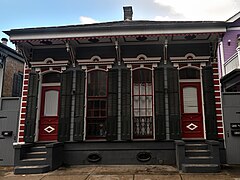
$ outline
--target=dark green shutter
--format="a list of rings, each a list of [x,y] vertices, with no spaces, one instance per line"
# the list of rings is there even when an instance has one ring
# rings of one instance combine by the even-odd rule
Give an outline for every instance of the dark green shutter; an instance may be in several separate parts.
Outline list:
[[[165,133],[166,128],[165,123],[165,102],[164,83],[164,68],[162,67],[158,68],[157,67],[154,71],[154,83],[155,101],[155,126],[156,126],[155,130],[155,134],[156,140],[160,140],[165,139],[166,136]]]
[[[19,73],[14,73],[13,79],[12,90],[12,96],[15,97],[21,97],[22,91],[23,75],[21,72],[17,72]]]
[[[72,84],[73,74],[73,70],[67,70],[61,74],[61,80],[60,99],[59,120],[58,133],[58,141],[62,142],[67,141],[70,139],[70,129],[71,115],[72,93]]]
[[[107,127],[107,140],[111,141],[117,139],[117,130],[118,106],[118,69],[110,69],[108,73],[108,101],[107,99],[108,106],[108,110]]]
[[[124,140],[131,140],[131,71],[128,69],[122,69],[121,72],[121,139]]]
[[[173,139],[180,139],[181,135],[180,120],[180,108],[179,89],[179,76],[178,69],[177,69],[173,67],[168,67],[167,69],[167,73],[168,91],[168,96],[169,104],[168,102],[169,112],[169,122],[170,138]]]
[[[39,77],[37,73],[33,72],[30,72],[29,78],[28,89],[27,105],[26,110],[25,126],[24,135],[24,140],[29,143],[34,142],[35,134],[36,116],[37,110],[38,92]]]
[[[204,101],[205,119],[206,128],[207,138],[212,140],[217,139],[217,129],[216,112],[215,101],[214,88],[213,75],[213,71],[212,66],[207,66],[203,68],[202,73],[203,85]]]
[[[76,70],[76,84],[75,97],[75,101],[74,120],[74,132],[73,139],[76,141],[81,141],[83,140],[84,130],[84,116],[85,92],[85,72],[82,70]]]

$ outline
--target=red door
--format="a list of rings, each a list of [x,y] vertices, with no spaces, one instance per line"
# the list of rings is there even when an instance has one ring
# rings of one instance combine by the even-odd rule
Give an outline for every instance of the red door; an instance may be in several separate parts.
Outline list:
[[[39,131],[39,141],[56,141],[58,136],[58,123],[59,117],[58,119],[59,101],[60,87],[58,86],[48,86],[42,88],[42,98],[40,114]]]
[[[202,105],[201,90],[201,86],[200,82],[181,82],[180,85],[181,108],[181,115],[182,133],[182,137],[185,138],[193,138],[200,139],[204,138],[203,126]]]

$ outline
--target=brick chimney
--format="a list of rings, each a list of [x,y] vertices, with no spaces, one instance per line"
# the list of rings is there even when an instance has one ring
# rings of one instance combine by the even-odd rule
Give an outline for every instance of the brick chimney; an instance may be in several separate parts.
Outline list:
[[[133,13],[132,6],[125,6],[123,7],[124,13],[124,21],[131,21],[132,19]]]
[[[8,39],[6,38],[2,38],[1,41],[1,43],[7,46]]]

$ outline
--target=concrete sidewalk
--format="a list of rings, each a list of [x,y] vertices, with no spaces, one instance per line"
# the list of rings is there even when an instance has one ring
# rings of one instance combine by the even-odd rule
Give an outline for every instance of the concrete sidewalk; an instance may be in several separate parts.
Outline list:
[[[140,165],[142,166],[134,165],[113,165],[109,166],[80,166],[62,167],[52,172],[42,174],[20,175],[14,175],[11,168],[6,168],[0,167],[0,179],[13,180],[22,180],[20,179],[29,180],[89,180],[240,180],[240,166],[230,166],[224,167],[221,173],[212,174],[208,173],[204,174],[193,174],[179,173],[177,169],[173,166],[161,165]]]

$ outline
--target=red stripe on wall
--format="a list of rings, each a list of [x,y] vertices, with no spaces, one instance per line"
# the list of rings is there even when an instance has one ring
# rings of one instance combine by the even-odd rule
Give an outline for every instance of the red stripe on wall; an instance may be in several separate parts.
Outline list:
[[[21,118],[25,118],[26,116],[26,114],[21,114]]]
[[[220,110],[216,110],[216,114],[222,114],[222,111]]]
[[[28,80],[24,80],[24,85],[27,85],[28,84]]]
[[[218,67],[218,64],[216,63],[212,63],[212,67]]]
[[[214,73],[218,73],[218,69],[215,69],[214,67],[213,72]]]
[[[25,95],[23,98],[22,96],[22,101],[27,101],[27,97]]]
[[[219,133],[223,133],[223,127],[219,127],[217,128],[218,132]]]
[[[214,80],[215,79],[219,79],[219,76],[217,75],[213,75]]]
[[[25,126],[20,126],[20,130],[24,130],[25,128]]]
[[[20,124],[25,126],[25,120],[20,120]]]
[[[24,107],[23,109],[23,106],[21,112],[24,113],[26,113],[26,108]]]
[[[20,132],[19,135],[20,136],[24,136],[24,132]]]
[[[218,120],[222,120],[222,116],[216,116],[217,121]]]
[[[28,86],[24,86],[23,90],[28,90]]]
[[[31,71],[31,69],[30,68],[26,68],[24,72],[26,73],[30,73]]]
[[[26,102],[22,102],[22,107],[26,107],[27,103]]]
[[[216,108],[221,108],[221,104],[215,104]]]
[[[19,142],[24,142],[24,139],[23,138],[19,138]]]
[[[23,94],[23,96],[27,96],[28,92],[26,91],[24,91]]]
[[[24,77],[24,79],[29,79],[29,75],[27,74],[25,74]]]
[[[214,86],[214,90],[217,91],[221,90],[220,89],[219,85],[215,85],[217,86]]]
[[[214,92],[215,96],[220,96],[220,92]]]
[[[223,134],[218,134],[218,138],[220,139],[223,139]]]
[[[215,101],[218,102],[220,102],[220,98],[216,98],[215,96]]]
[[[223,126],[222,122],[217,122],[217,127],[222,127]]]
[[[214,85],[219,85],[219,80],[214,80]]]

